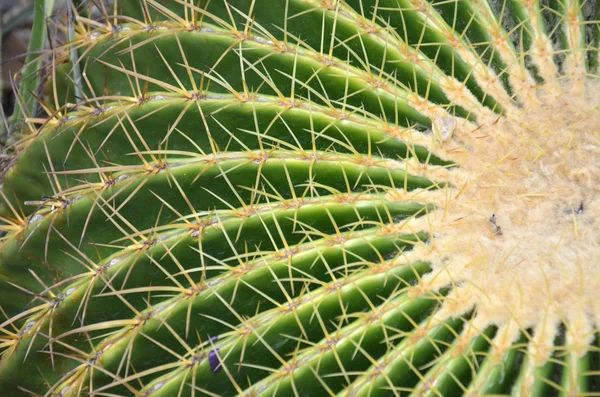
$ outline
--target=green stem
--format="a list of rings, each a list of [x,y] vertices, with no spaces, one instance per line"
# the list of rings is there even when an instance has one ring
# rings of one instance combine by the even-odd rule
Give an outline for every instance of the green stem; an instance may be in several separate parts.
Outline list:
[[[73,66],[72,70],[73,74],[76,101],[79,105],[83,100],[82,77],[80,68],[78,52],[76,46],[71,46],[70,51],[70,59]],[[70,1],[67,7],[68,11],[68,38],[69,42],[75,41],[75,31],[73,22],[74,22],[73,8],[74,6],[72,1]]]
[[[13,129],[18,127],[24,120],[26,115],[31,115],[35,114],[37,104],[33,94],[38,86],[39,80],[38,72],[41,65],[41,58],[40,51],[43,49],[46,37],[46,0],[35,0],[34,5],[34,16],[33,25],[28,48],[28,52],[25,63],[20,75],[20,84],[15,103],[13,114],[9,119],[9,123]],[[2,132],[0,136],[0,140],[4,142],[8,141],[10,132],[7,127]],[[53,7],[54,0],[49,0],[49,8]]]

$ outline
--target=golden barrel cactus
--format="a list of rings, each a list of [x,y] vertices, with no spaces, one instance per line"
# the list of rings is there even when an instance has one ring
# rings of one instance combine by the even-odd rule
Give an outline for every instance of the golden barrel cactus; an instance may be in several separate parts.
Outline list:
[[[1,189],[4,237],[0,249],[0,358],[0,388],[3,396],[481,396],[600,396],[600,199],[599,1],[593,0],[114,0],[73,7],[63,25],[68,41],[55,44],[41,56],[42,92],[31,107],[31,90],[21,89],[22,115],[15,116],[11,145],[18,159],[5,178]]]

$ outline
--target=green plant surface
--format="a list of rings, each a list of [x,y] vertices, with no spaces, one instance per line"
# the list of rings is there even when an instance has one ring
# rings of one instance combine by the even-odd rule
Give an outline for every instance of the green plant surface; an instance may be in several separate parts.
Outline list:
[[[46,18],[52,14],[55,4],[55,0],[35,0],[33,6],[33,26],[29,40],[27,57],[25,59],[25,65],[20,73],[20,81],[18,94],[15,100],[15,107],[13,115],[10,119],[11,126],[3,126],[2,133],[2,139],[4,143],[9,139],[11,131],[7,130],[5,132],[4,127],[13,129],[22,127],[25,117],[34,117],[37,109],[37,102],[36,100],[37,88],[40,84],[41,78],[39,72],[41,69],[43,57],[43,50],[48,39]],[[27,14],[32,11],[28,10]]]
[[[57,42],[28,68],[48,70],[37,105],[46,115],[23,109],[11,149],[19,156],[1,186],[0,297],[0,395],[5,396],[431,396],[600,396],[600,200],[598,60],[600,6],[597,1],[477,0],[211,0],[114,0],[74,6],[65,17],[65,43]],[[20,99],[36,90],[24,81]]]

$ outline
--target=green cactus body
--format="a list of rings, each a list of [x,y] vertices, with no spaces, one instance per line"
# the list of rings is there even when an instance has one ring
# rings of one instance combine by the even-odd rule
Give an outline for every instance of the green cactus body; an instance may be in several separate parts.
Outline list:
[[[80,11],[74,40],[53,50],[41,107],[48,117],[28,117],[13,145],[19,157],[1,186],[4,237],[0,251],[1,360],[0,387],[2,396],[388,396],[585,396],[600,395],[599,339],[600,312],[599,165],[600,86],[596,80],[600,34],[597,1],[251,0],[98,2],[101,19]],[[77,68],[81,73],[81,86],[69,78]]]

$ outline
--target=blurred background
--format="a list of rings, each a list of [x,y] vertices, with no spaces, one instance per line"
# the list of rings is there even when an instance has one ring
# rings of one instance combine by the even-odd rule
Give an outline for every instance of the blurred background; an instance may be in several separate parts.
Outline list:
[[[14,103],[14,97],[11,85],[11,76],[18,72],[23,65],[31,31],[31,27],[33,20],[33,0],[0,0],[0,25],[1,39],[0,68],[1,72],[0,77],[0,89],[2,93],[2,107],[6,116],[11,115]]]
[[[44,100],[39,83],[43,83],[49,74],[51,57],[38,56],[67,42],[67,35],[75,35],[74,25],[68,21],[75,15],[84,12],[87,18],[101,19],[103,13],[99,11],[109,9],[114,0],[0,0],[0,173],[0,185],[6,171],[14,160],[15,154],[10,143],[13,138],[17,139],[21,131],[27,132],[22,106],[27,107],[27,113],[35,117],[43,117],[47,116],[37,102],[39,99]],[[17,77],[21,82],[21,109],[13,114],[16,102],[14,85]],[[27,73],[20,73],[29,54]],[[35,35],[32,42],[34,50],[29,55],[31,34]],[[32,31],[34,18],[38,18],[38,27]]]

